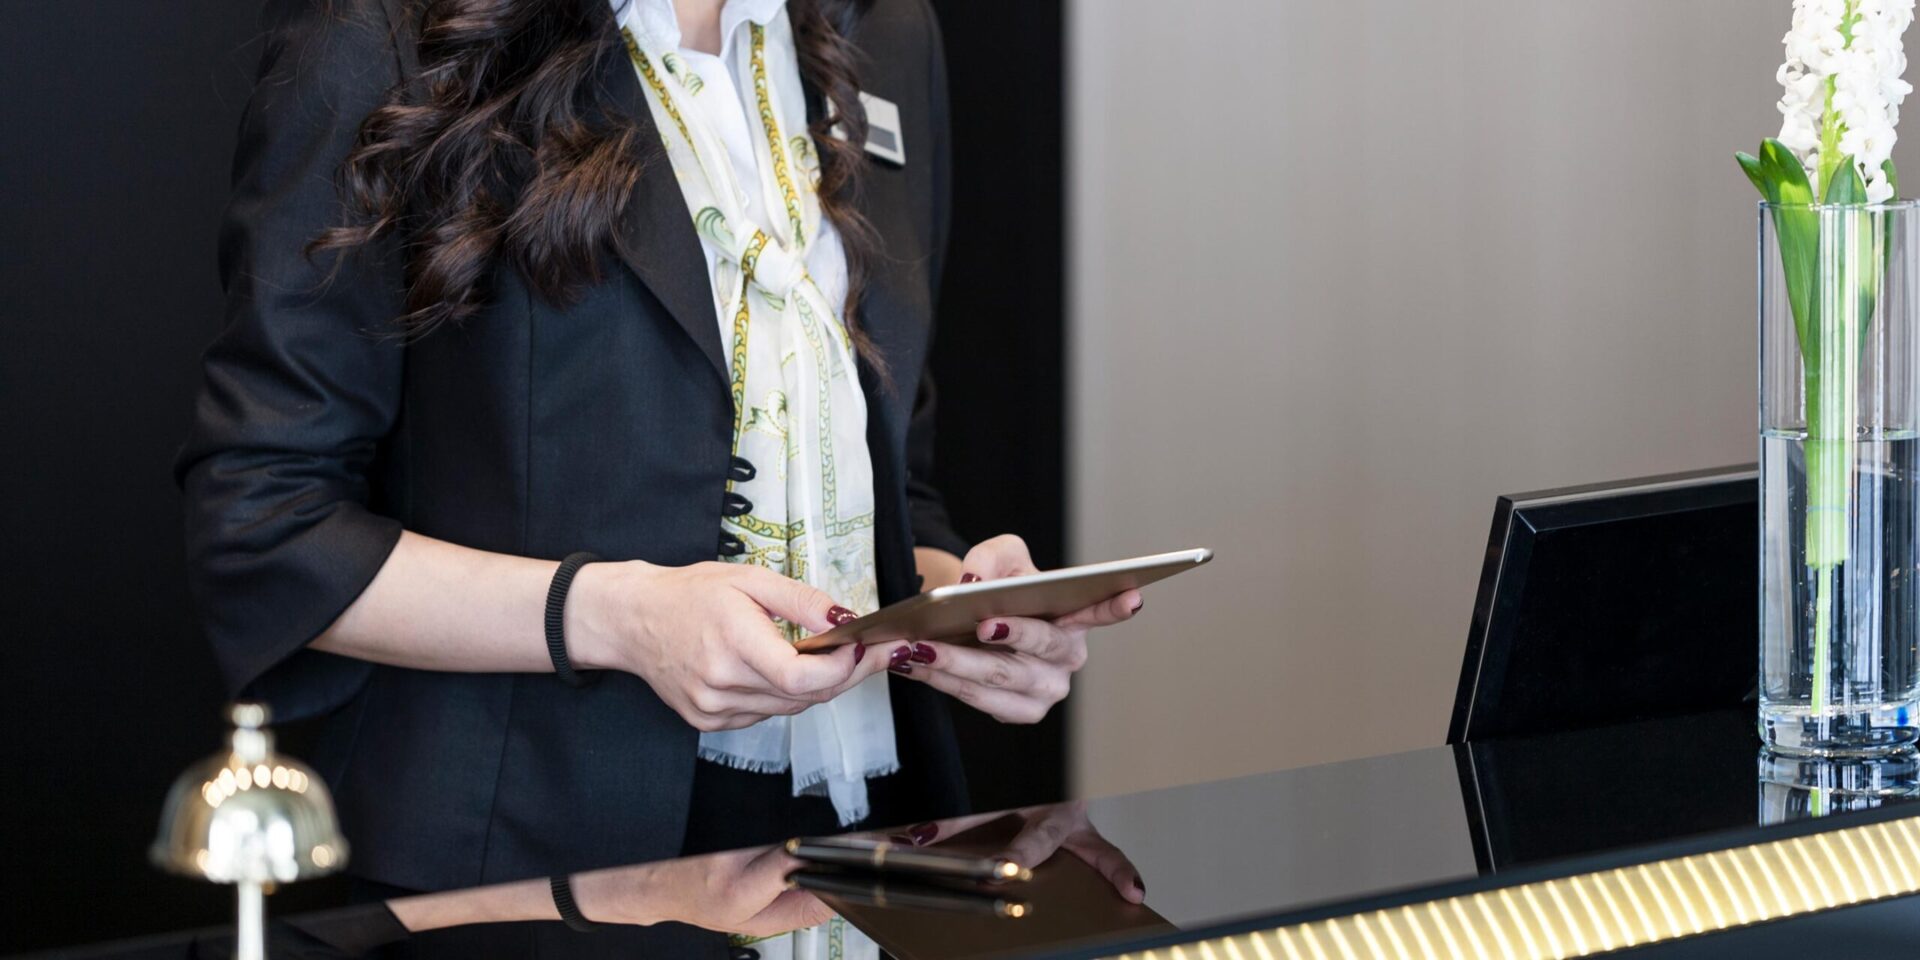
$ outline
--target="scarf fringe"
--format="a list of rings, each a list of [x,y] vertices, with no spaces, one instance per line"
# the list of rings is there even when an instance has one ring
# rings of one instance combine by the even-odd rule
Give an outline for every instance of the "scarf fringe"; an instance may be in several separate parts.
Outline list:
[[[790,760],[785,758],[773,760],[756,760],[742,757],[713,748],[703,743],[698,748],[697,755],[699,759],[717,763],[733,769],[762,774],[775,774],[787,772],[790,768]]]
[[[696,752],[700,760],[717,763],[730,768],[758,774],[778,774],[788,772],[791,768],[790,760],[754,760],[718,750],[702,744]],[[827,771],[822,770],[796,780],[793,787],[793,796],[811,795],[826,796]],[[850,827],[867,819],[871,813],[870,805],[864,804],[849,810],[843,810],[835,803],[835,813],[841,827]],[[895,760],[876,763],[860,773],[858,779],[865,781],[899,772],[899,763]]]
[[[875,764],[852,779],[868,780],[897,773],[899,769],[898,761],[886,761]],[[823,788],[827,777],[827,772],[822,770],[803,778],[797,778],[794,788],[796,796],[817,788]]]
[[[791,759],[759,760],[742,757],[702,744],[697,749],[697,759],[718,763],[733,769],[762,774],[776,774],[789,772],[791,765]],[[878,762],[861,772],[856,779],[868,780],[897,773],[899,769],[898,760]],[[796,796],[824,784],[827,778],[827,771],[821,770],[796,780],[794,787]]]

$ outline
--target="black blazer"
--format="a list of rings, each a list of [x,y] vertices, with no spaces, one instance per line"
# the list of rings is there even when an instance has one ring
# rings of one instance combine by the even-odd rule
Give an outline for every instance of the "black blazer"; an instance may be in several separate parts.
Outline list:
[[[205,379],[176,471],[183,487],[192,587],[230,690],[270,701],[278,721],[326,715],[317,763],[334,790],[359,876],[402,887],[434,890],[679,854],[698,736],[637,677],[618,673],[580,690],[545,675],[435,673],[380,666],[305,649],[371,581],[404,528],[488,551],[554,559],[576,550],[677,566],[716,558],[732,416],[716,316],[700,245],[629,62],[615,47],[599,78],[640,127],[651,156],[620,229],[626,253],[605,252],[602,282],[565,308],[542,301],[511,268],[496,271],[493,304],[468,322],[405,345],[381,334],[402,311],[399,268],[389,248],[350,259],[329,282],[330,257],[305,258],[303,245],[343,215],[335,176],[362,120],[413,61],[399,0],[268,0],[268,39],[256,88],[244,115],[219,256],[228,296],[227,325],[204,357]],[[908,164],[870,163],[861,206],[884,242],[859,319],[891,370],[891,389],[865,370],[875,484],[879,591],[888,603],[917,591],[912,549],[918,543],[964,552],[929,477],[933,390],[925,372],[949,209],[945,74],[938,28],[925,0],[878,0],[853,35],[864,55],[862,87],[899,104]],[[898,682],[893,688],[908,818],[957,813],[964,791],[949,716],[931,688]],[[609,18],[606,0],[585,0]]]

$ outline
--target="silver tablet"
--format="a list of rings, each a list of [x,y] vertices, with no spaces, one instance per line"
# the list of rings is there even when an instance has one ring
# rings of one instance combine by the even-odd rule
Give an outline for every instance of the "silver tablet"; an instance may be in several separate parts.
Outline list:
[[[1213,559],[1211,550],[1200,548],[1095,564],[1076,566],[1009,578],[943,586],[899,602],[831,630],[800,640],[795,648],[806,653],[857,642],[872,644],[903,640],[973,641],[978,622],[994,617],[1054,618],[1199,566]]]

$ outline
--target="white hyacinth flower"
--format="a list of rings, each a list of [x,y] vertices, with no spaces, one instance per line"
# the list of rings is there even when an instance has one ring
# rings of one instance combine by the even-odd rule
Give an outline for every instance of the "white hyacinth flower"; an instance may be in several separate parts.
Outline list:
[[[1815,184],[1821,164],[1822,135],[1829,108],[1837,125],[1836,161],[1850,155],[1866,187],[1869,203],[1890,200],[1893,190],[1882,169],[1895,143],[1899,106],[1913,87],[1902,79],[1906,63],[1901,37],[1914,17],[1914,0],[1794,0],[1792,27],[1783,40],[1787,58],[1776,75],[1785,92],[1778,105],[1784,121],[1778,139],[1796,154]]]

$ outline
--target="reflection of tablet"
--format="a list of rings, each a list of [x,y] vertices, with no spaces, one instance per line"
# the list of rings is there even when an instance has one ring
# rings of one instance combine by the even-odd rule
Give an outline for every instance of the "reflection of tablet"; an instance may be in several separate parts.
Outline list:
[[[1098,602],[1204,564],[1213,557],[1209,549],[1183,551],[1066,568],[1010,578],[944,586],[891,605],[862,618],[799,641],[795,648],[804,652],[823,650],[854,642],[879,643],[901,640],[972,640],[978,622],[996,616],[1051,618],[1065,615]]]

